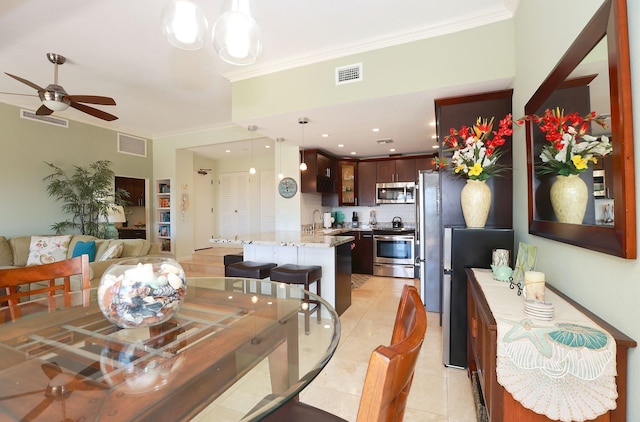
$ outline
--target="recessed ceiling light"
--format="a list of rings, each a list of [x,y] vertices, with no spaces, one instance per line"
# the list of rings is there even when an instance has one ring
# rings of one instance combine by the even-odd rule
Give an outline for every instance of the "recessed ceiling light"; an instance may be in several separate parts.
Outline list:
[[[230,153],[232,151],[228,149],[224,151],[227,153]]]
[[[343,148],[344,146],[344,144],[338,144],[339,149],[340,148]]]
[[[374,128],[373,127],[372,132],[378,132],[381,130],[378,128]]]
[[[356,153],[357,152],[353,151],[349,154],[354,155],[356,155]]]
[[[433,145],[432,148],[434,149],[438,149],[441,147],[438,145]]]
[[[329,134],[325,133],[321,135],[324,139],[325,138],[329,137]]]
[[[432,137],[432,139],[436,139],[439,137],[436,135],[432,135],[431,139]]]
[[[266,150],[267,149],[270,149],[270,145],[265,145]]]
[[[437,122],[433,121],[429,123],[430,126],[434,126],[437,124],[435,123]]]
[[[388,151],[393,152],[397,151],[396,150],[395,148],[392,148]]]

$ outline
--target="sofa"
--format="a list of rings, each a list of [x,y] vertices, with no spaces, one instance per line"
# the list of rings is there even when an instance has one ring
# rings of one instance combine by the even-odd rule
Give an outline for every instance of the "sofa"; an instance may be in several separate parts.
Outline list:
[[[45,235],[43,236],[20,236],[7,239],[6,237],[0,235],[0,270],[10,268],[49,262],[48,260],[55,259],[50,256],[39,255],[33,251],[38,240],[53,243],[62,238],[67,247],[58,250],[60,254],[55,260],[71,258],[80,250],[85,251],[93,242],[94,252],[94,260],[90,252],[91,288],[98,287],[101,277],[107,268],[115,262],[138,257],[153,256],[169,256],[165,253],[161,253],[158,245],[143,239],[99,239],[93,236],[81,235],[72,235],[66,238],[54,235]],[[72,290],[79,289],[79,281],[75,282],[72,277]],[[61,246],[58,241],[57,246]],[[104,255],[109,252],[109,256]]]

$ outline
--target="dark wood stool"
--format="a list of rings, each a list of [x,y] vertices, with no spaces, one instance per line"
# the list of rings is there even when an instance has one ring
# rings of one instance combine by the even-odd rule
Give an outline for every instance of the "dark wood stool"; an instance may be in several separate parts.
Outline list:
[[[251,261],[242,261],[233,263],[225,267],[225,277],[249,278],[254,279],[265,279],[269,277],[271,269],[278,265],[274,263],[270,263]],[[225,280],[225,286],[226,290],[233,290],[245,292],[249,291],[249,281],[245,281],[241,283],[241,288],[236,287],[237,280]],[[272,287],[272,296],[274,293],[276,288]]]
[[[310,291],[310,285],[316,282],[316,294],[321,297],[321,289],[322,267],[314,265],[309,266],[290,264],[284,264],[271,269],[270,274],[271,281],[276,281],[291,284],[303,285],[304,291]],[[301,309],[305,316],[305,333],[309,335],[310,329],[309,322],[311,314],[315,312],[317,316],[317,322],[321,323],[320,301],[311,299],[305,292],[303,301],[307,304],[306,309]],[[312,309],[310,305],[315,305]]]

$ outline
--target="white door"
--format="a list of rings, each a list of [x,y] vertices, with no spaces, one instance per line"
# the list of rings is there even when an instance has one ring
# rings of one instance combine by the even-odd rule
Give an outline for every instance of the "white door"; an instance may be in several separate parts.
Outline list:
[[[194,249],[211,248],[210,238],[214,235],[214,197],[213,180],[211,174],[203,174],[196,172],[194,175],[194,185],[193,196],[191,199],[191,205],[194,212],[194,223],[193,227]]]
[[[247,224],[249,217],[249,202],[250,198],[249,181],[249,174],[246,172],[238,172],[236,173],[228,173],[220,175],[219,183],[220,187],[219,192],[219,198],[218,231],[221,236],[231,236],[235,235],[248,234],[249,230],[249,224]]]
[[[266,170],[260,172],[260,228],[261,232],[270,232],[275,231],[275,171],[271,170]]]

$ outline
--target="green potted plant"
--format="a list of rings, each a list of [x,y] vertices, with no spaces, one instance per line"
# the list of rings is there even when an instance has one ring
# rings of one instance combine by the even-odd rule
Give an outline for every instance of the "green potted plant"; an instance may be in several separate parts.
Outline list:
[[[122,189],[114,189],[114,182],[115,174],[111,169],[111,160],[99,160],[86,167],[74,166],[74,172],[70,175],[54,164],[45,162],[54,172],[42,179],[48,181],[47,188],[48,195],[63,203],[62,210],[71,215],[71,219],[54,223],[51,227],[57,234],[76,229],[82,234],[103,238],[108,224],[108,215],[110,211],[114,212],[116,205],[126,205],[126,199],[130,194]]]

